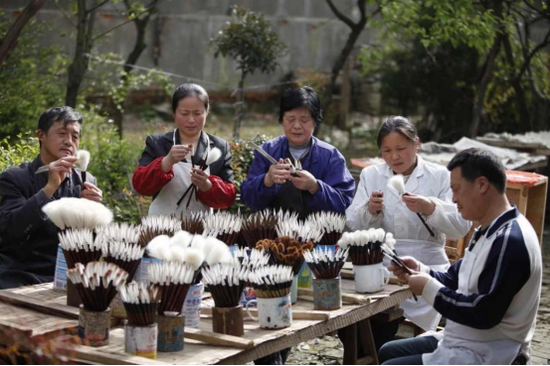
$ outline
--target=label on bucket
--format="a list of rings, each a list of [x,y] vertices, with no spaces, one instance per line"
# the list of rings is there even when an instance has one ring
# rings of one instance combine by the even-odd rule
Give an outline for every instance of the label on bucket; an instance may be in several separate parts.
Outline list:
[[[182,312],[185,317],[185,326],[198,329],[200,321],[200,310],[202,301],[202,297],[204,292],[204,285],[200,283],[192,286],[189,289],[185,299]]]
[[[156,258],[147,257],[143,257],[138,267],[134,276],[134,281],[139,282],[148,282],[148,267],[150,263],[161,262],[161,260]]]
[[[301,267],[298,277],[298,284],[297,282],[298,287],[303,288],[310,288],[311,284],[312,277],[312,273],[309,267],[306,262],[304,262]]]
[[[156,359],[157,351],[157,345],[158,329],[156,323],[152,326],[142,327],[137,327],[126,325],[125,328],[125,352],[131,354],[152,359]]]
[[[54,288],[60,290],[66,291],[67,287],[67,264],[63,252],[62,248],[58,245],[57,250],[57,254],[55,271],[54,276]]]

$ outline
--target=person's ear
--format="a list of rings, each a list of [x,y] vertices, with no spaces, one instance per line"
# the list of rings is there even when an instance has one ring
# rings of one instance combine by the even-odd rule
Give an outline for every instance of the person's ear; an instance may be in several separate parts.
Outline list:
[[[475,183],[480,193],[483,194],[487,193],[490,187],[490,184],[487,178],[483,176],[477,178]]]
[[[40,143],[41,142],[42,142],[45,137],[46,133],[42,130],[40,129],[38,130],[37,131],[37,137]]]

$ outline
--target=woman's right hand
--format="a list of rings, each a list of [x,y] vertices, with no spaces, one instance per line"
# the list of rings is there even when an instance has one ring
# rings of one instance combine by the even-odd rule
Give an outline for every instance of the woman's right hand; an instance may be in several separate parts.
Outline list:
[[[173,145],[169,152],[163,159],[161,165],[162,169],[165,173],[169,172],[173,165],[185,159],[186,157],[192,149],[192,145]]]
[[[268,171],[264,177],[264,185],[269,188],[276,184],[284,184],[290,177],[290,164],[285,164],[283,159],[279,159],[279,163],[271,165]]]
[[[369,199],[368,204],[368,209],[370,213],[375,214],[380,213],[383,209],[384,200],[383,195],[384,195],[383,191],[373,191]]]

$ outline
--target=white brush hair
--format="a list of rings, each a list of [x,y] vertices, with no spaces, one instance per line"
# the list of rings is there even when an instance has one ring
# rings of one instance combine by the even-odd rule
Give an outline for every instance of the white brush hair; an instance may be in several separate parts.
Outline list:
[[[226,262],[231,262],[233,258],[230,251],[228,247],[224,244],[224,246],[218,246],[218,245],[212,248],[212,249],[206,258],[206,260],[207,264],[212,265],[219,263]]]
[[[362,230],[361,232],[360,230],[358,237],[356,241],[356,244],[360,246],[364,246],[366,244],[371,241],[372,233],[367,230]]]
[[[185,262],[185,255],[187,251],[187,249],[181,246],[176,244],[177,245],[172,245],[170,246],[171,256],[171,260],[176,262],[181,263]]]
[[[344,232],[341,237],[338,241],[337,244],[339,247],[346,248],[349,246],[350,242],[350,233],[348,232]]]
[[[396,240],[392,238],[388,239],[387,238],[385,243],[392,251],[394,250],[394,246],[396,242]]]
[[[387,232],[385,238],[386,240],[391,239],[395,238],[394,237],[393,233],[389,232]]]
[[[164,259],[164,255],[165,251],[162,248],[168,249],[170,240],[170,237],[166,235],[159,235],[151,240],[146,247],[147,254],[151,257],[160,259]]]
[[[181,230],[177,232],[176,232],[172,238],[170,240],[169,244],[172,246],[176,246],[189,247],[191,243],[195,236],[186,231],[182,230]]]
[[[62,217],[63,213],[61,211],[62,204],[60,201],[62,200],[55,200],[43,206],[42,210],[55,225],[61,230],[65,230],[65,223]]]
[[[81,171],[87,171],[87,168],[90,161],[90,152],[86,150],[78,150],[76,154],[77,159],[78,159],[76,163],[79,167]]]
[[[383,241],[385,236],[385,232],[384,229],[380,228],[376,228],[378,229],[375,229],[376,240],[374,241],[378,242],[382,242]]]
[[[204,261],[205,258],[203,253],[199,250],[194,248],[188,248],[185,252],[184,259],[184,263],[195,271],[197,271],[200,267]]]
[[[106,207],[103,204],[90,200],[71,197],[65,197],[46,204],[42,209],[43,211],[57,227],[63,230],[68,227],[77,229],[84,228],[93,229],[110,224],[113,220],[113,213]]]
[[[390,178],[388,184],[389,185],[395,189],[400,195],[404,194],[406,192],[405,187],[404,179],[402,174],[397,174],[391,177]]]
[[[216,147],[213,147],[208,154],[206,161],[206,165],[210,165],[220,159],[222,154],[220,149]]]

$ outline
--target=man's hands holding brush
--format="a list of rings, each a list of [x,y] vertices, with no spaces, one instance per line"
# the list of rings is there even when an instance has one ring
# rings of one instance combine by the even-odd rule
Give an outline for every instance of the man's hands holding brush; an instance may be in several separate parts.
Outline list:
[[[411,270],[412,274],[408,274],[404,269],[400,267],[396,264],[391,261],[388,267],[388,270],[392,271],[396,277],[407,282],[412,292],[416,295],[421,295],[426,284],[432,277],[428,274],[421,272],[419,272],[420,268],[419,264],[417,260],[411,257],[406,256],[400,258],[404,265],[405,265]]]

